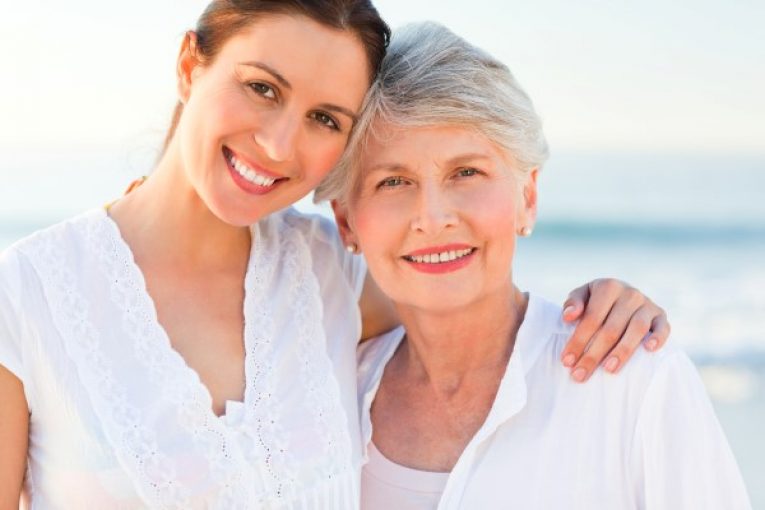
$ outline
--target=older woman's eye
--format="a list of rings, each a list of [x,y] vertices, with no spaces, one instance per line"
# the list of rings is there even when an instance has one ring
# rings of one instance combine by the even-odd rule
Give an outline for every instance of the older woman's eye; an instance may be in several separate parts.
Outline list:
[[[274,88],[267,84],[260,82],[254,82],[248,84],[250,88],[258,94],[268,99],[276,99],[276,92]]]
[[[377,188],[390,188],[399,186],[405,183],[404,179],[401,177],[390,177],[383,180],[378,184]]]
[[[471,177],[479,174],[480,173],[478,169],[472,168],[463,168],[458,170],[457,175],[457,176],[462,177]]]
[[[334,130],[340,130],[339,123],[331,116],[323,112],[315,112],[310,115],[313,119],[322,125]]]

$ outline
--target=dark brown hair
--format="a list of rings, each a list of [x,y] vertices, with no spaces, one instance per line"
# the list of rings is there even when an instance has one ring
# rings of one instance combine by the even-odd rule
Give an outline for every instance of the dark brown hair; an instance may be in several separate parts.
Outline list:
[[[207,62],[212,61],[226,42],[264,14],[302,15],[328,27],[353,32],[364,45],[371,74],[370,79],[373,79],[385,54],[391,33],[389,27],[382,19],[370,0],[213,0],[207,7],[199,19],[195,30],[196,38],[196,50],[200,58]],[[164,142],[165,150],[172,139],[183,110],[183,104],[179,102],[176,106],[172,118],[171,125]]]

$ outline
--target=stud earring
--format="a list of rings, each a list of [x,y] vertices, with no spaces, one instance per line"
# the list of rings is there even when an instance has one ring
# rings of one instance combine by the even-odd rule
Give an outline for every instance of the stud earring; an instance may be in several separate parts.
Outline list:
[[[356,243],[351,243],[347,245],[346,246],[346,251],[349,253],[353,254],[357,254],[358,252],[358,247]]]
[[[529,237],[532,233],[533,231],[531,227],[525,226],[519,230],[518,234],[522,237]]]

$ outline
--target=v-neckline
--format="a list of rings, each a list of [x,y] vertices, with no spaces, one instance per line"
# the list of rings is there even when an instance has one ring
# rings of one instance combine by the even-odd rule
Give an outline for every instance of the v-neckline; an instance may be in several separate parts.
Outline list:
[[[174,347],[167,331],[159,320],[156,304],[148,289],[143,271],[137,263],[133,251],[122,235],[119,225],[108,213],[107,209],[102,209],[103,218],[113,232],[115,242],[120,250],[124,253],[126,268],[130,272],[129,276],[139,286],[144,309],[150,313],[152,325],[156,330],[160,348],[164,349],[171,356],[180,361],[178,365],[189,376],[183,378],[193,380],[195,386],[194,390],[202,396],[210,415],[224,424],[226,423],[226,411],[230,404],[234,406],[246,406],[248,390],[247,382],[250,374],[248,359],[249,341],[251,324],[247,319],[247,312],[252,298],[249,285],[252,274],[253,261],[257,259],[258,244],[257,237],[258,230],[255,225],[250,227],[251,244],[245,274],[243,281],[244,297],[242,304],[243,322],[242,338],[241,338],[244,355],[242,361],[244,369],[244,381],[241,400],[233,400],[227,399],[223,401],[223,413],[218,416],[213,406],[212,394],[195,369],[191,367],[181,353]]]

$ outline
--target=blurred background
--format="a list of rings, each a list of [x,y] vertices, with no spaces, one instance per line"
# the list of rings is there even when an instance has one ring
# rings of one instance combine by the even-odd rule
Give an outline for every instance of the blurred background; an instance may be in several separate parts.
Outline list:
[[[410,21],[436,19],[506,62],[534,100],[544,121],[553,154],[540,179],[540,220],[533,237],[521,243],[515,273],[522,287],[562,302],[569,290],[597,276],[615,276],[634,284],[668,310],[673,327],[672,341],[684,346],[698,366],[741,467],[755,508],[765,508],[765,251],[765,40],[761,28],[765,15],[765,3],[753,0],[641,1],[470,1],[378,0],[378,8],[394,27]],[[0,79],[0,249],[36,229],[118,197],[131,179],[151,172],[175,101],[174,64],[183,31],[193,26],[206,1],[135,0],[128,3],[75,0],[64,2],[26,0],[4,10],[0,30],[4,51]],[[299,207],[322,211],[306,200]]]

